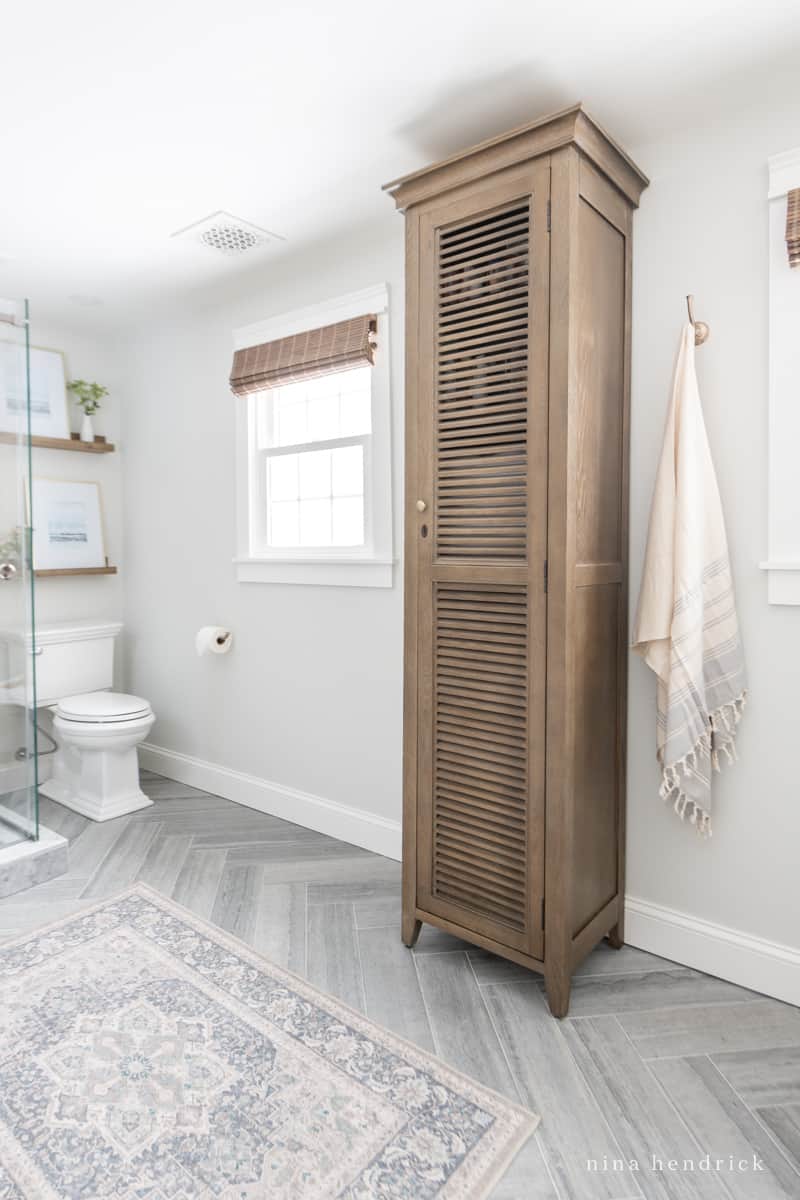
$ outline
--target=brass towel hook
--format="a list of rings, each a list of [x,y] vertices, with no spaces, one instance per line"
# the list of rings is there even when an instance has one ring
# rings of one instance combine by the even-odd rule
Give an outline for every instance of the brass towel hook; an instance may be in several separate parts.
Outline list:
[[[689,319],[695,330],[695,345],[702,345],[708,338],[710,334],[710,329],[707,323],[700,321],[695,321],[693,310],[693,295],[687,295],[686,299]]]

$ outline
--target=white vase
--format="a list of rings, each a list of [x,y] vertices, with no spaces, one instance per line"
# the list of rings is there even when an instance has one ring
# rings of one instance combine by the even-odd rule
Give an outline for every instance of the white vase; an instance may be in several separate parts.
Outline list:
[[[94,431],[91,416],[84,412],[80,433],[80,441],[87,443],[93,443],[95,439]]]

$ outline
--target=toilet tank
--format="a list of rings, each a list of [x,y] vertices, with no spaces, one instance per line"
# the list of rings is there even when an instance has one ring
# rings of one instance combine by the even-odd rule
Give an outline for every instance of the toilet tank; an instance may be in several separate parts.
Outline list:
[[[123,626],[119,621],[77,621],[42,624],[36,627],[36,706],[52,705],[64,697],[112,688],[113,682],[113,661],[115,640]]]

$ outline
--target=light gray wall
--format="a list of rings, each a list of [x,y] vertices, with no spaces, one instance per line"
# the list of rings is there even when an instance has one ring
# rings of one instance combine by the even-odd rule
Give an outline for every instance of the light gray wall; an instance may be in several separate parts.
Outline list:
[[[643,556],[651,493],[663,427],[670,375],[687,293],[694,292],[696,316],[710,323],[711,339],[696,352],[701,398],[724,506],[750,690],[748,706],[740,728],[739,761],[714,779],[714,831],[710,842],[699,839],[657,799],[658,776],[654,759],[654,677],[633,655],[630,667],[628,866],[628,893],[769,940],[800,947],[800,886],[797,863],[800,840],[800,795],[797,761],[800,673],[800,609],[768,606],[766,578],[758,568],[767,548],[768,269],[767,156],[795,147],[800,139],[800,94],[795,86],[789,95],[770,94],[722,124],[692,128],[671,140],[630,149],[652,180],[636,218],[635,234],[631,508],[631,583],[635,603]]]
[[[402,471],[403,224],[387,204],[387,218],[381,229],[263,268],[259,285],[240,297],[137,332],[127,380],[135,399],[126,421],[125,501],[127,508],[125,606],[128,687],[150,700],[159,720],[149,740],[164,747],[394,820],[400,811],[402,606],[399,565],[394,589],[241,584],[234,580],[235,528],[234,402],[227,385],[235,327],[384,281],[390,284],[395,497]],[[223,624],[234,630],[234,648],[226,658],[195,656],[194,632],[205,624]]]
[[[152,740],[160,745],[391,818],[400,812],[402,601],[399,585],[391,591],[239,585],[234,582],[234,421],[226,383],[234,326],[388,279],[392,292],[396,499],[401,468],[402,232],[400,218],[389,216],[381,232],[346,239],[264,269],[261,284],[208,309],[137,331],[126,380],[125,480],[127,685],[151,700],[159,719]],[[648,511],[674,356],[688,290],[696,294],[697,313],[711,324],[711,341],[698,353],[702,395],[726,513],[751,689],[750,706],[741,729],[740,762],[715,780],[715,833],[702,842],[660,802],[654,754],[654,680],[637,659],[630,666],[628,887],[631,895],[795,947],[800,944],[796,858],[800,839],[796,752],[800,645],[800,610],[769,608],[758,562],[766,552],[767,284],[766,157],[798,142],[799,102],[767,94],[759,112],[752,108],[717,127],[695,127],[669,141],[630,148],[652,180],[636,220],[632,442],[632,603],[638,589]],[[191,643],[196,628],[210,621],[229,624],[237,644],[228,658],[197,660]]]

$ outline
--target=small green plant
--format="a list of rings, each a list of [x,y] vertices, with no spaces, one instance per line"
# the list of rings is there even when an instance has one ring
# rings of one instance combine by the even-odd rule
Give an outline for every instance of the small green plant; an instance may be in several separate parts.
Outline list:
[[[95,382],[89,382],[81,380],[72,380],[67,385],[67,390],[73,394],[76,403],[86,415],[93,415],[101,406],[101,401],[109,394],[107,388]]]

